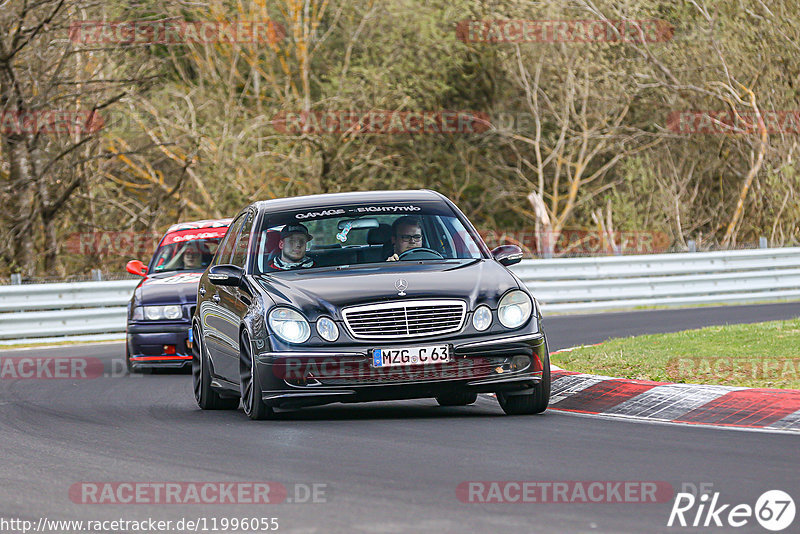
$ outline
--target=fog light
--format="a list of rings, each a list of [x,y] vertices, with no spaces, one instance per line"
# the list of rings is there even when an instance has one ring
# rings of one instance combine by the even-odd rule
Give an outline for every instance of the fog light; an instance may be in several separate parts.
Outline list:
[[[166,344],[164,345],[163,346],[163,354],[172,355],[176,354],[176,346],[171,344]]]
[[[529,356],[525,355],[517,355],[511,358],[510,371],[515,372],[524,370],[528,368],[531,364],[531,360]]]
[[[491,311],[487,306],[479,306],[475,311],[473,315],[473,325],[477,331],[483,331],[487,329],[491,324],[492,320],[492,316]]]
[[[320,336],[327,341],[332,342],[339,338],[339,331],[335,322],[331,319],[327,317],[320,317],[317,322],[316,327]]]

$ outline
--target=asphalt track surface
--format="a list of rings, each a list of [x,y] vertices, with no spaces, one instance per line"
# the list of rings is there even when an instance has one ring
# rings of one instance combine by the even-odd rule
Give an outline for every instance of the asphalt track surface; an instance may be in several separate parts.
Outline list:
[[[420,532],[696,532],[710,529],[667,528],[672,501],[651,504],[583,503],[464,503],[455,495],[458,484],[468,481],[666,481],[678,492],[683,484],[712,484],[722,503],[753,505],[765,490],[784,489],[800,504],[800,436],[685,426],[638,423],[551,411],[539,416],[505,417],[494,400],[483,395],[473,407],[441,408],[432,400],[329,406],[282,414],[278,421],[252,422],[239,412],[201,412],[194,403],[189,374],[128,375],[120,371],[123,354],[121,343],[87,346],[0,352],[0,356],[80,356],[101,358],[109,376],[88,380],[0,380],[0,518],[97,520],[101,519],[160,520],[236,517],[279,517],[279,532],[415,533]],[[324,502],[261,505],[151,504],[84,504],[71,501],[68,488],[77,482],[274,481],[285,485],[292,500],[296,484],[325,484]],[[752,322],[800,316],[800,303],[788,304],[561,316],[545,319],[552,350],[600,341],[612,336],[671,331],[716,324]],[[737,532],[766,532],[753,519]],[[798,532],[799,516],[788,531]]]

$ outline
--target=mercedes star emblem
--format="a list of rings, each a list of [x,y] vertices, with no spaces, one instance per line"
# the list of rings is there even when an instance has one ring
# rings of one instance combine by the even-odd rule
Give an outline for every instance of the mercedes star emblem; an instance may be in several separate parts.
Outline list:
[[[395,288],[399,291],[398,295],[400,296],[404,296],[406,295],[405,290],[407,289],[408,285],[407,281],[406,280],[401,278],[402,279],[398,279],[395,283]]]

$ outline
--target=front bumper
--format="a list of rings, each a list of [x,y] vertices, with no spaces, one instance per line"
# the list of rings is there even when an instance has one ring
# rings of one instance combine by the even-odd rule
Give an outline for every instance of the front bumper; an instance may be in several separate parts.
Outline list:
[[[190,323],[176,323],[162,324],[128,324],[127,333],[127,349],[132,368],[181,368],[191,364],[192,355],[190,337]],[[174,354],[165,351],[164,346],[175,346]]]
[[[453,361],[447,364],[378,368],[372,367],[371,347],[359,346],[338,346],[335,351],[279,351],[259,352],[255,359],[264,402],[272,407],[291,408],[339,402],[356,402],[436,397],[443,394],[466,391],[478,393],[505,391],[524,392],[532,389],[542,380],[543,362],[548,362],[544,332],[503,335],[489,339],[481,338],[451,340]],[[517,369],[511,361],[516,356],[526,356],[531,360],[528,367]],[[436,341],[411,341],[399,345],[412,346],[435,345]]]

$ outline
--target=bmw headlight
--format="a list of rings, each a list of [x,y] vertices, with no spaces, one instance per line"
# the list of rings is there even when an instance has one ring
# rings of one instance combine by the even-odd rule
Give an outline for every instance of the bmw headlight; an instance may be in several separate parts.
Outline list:
[[[275,308],[269,314],[268,320],[270,328],[278,337],[287,342],[292,343],[304,343],[310,336],[310,326],[304,317],[297,311],[287,308]]]
[[[339,336],[339,331],[335,322],[331,319],[327,317],[320,317],[316,323],[316,329],[320,336],[325,340],[331,342],[336,341]]]
[[[530,318],[533,308],[531,298],[524,292],[520,290],[513,290],[506,294],[500,301],[498,308],[498,316],[502,325],[508,328],[516,328],[522,325]]]
[[[143,306],[143,320],[176,320],[182,318],[182,311],[180,305],[166,305],[162,306]],[[136,310],[134,310],[134,319],[136,316]]]
[[[476,309],[473,315],[473,325],[475,329],[479,331],[483,331],[487,329],[491,325],[492,321],[492,317],[491,310],[487,306],[483,305],[476,308]]]

